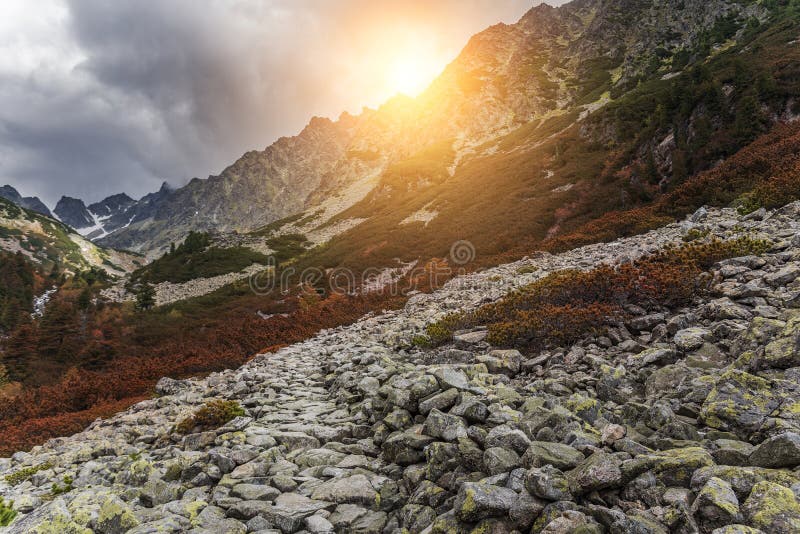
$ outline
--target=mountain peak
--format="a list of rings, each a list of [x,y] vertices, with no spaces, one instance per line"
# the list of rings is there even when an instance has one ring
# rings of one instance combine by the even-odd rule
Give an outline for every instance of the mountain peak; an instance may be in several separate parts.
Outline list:
[[[37,197],[22,197],[21,195],[13,186],[6,184],[0,188],[0,197],[4,198],[24,208],[52,217],[52,214],[47,206]]]

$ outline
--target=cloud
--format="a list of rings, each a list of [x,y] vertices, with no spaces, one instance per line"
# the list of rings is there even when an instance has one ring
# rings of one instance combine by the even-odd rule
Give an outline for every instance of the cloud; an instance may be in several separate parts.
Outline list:
[[[264,148],[280,136],[296,134],[312,115],[337,116],[343,110],[357,112],[365,105],[375,106],[393,93],[387,66],[394,58],[417,57],[433,74],[456,56],[471,35],[496,22],[517,20],[532,4],[527,0],[225,0],[115,0],[39,0],[34,11],[27,0],[4,0],[0,5],[0,183],[9,182],[26,195],[36,194],[52,205],[63,193],[93,201],[122,190],[137,197],[157,188],[164,179],[179,185],[194,176],[216,174],[247,150]]]

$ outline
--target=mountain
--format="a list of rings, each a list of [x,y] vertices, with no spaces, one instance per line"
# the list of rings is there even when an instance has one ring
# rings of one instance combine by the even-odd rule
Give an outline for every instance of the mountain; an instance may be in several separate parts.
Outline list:
[[[91,228],[95,226],[94,218],[82,200],[65,196],[63,196],[57,203],[54,210],[55,215],[63,222],[79,231],[84,229]]]
[[[475,36],[425,92],[415,99],[398,96],[376,110],[366,109],[358,116],[344,114],[335,121],[315,117],[296,137],[280,139],[263,151],[250,151],[218,175],[193,181],[148,204],[128,225],[101,238],[106,245],[157,253],[193,230],[247,233],[289,216],[315,217],[315,228],[327,227],[325,240],[353,226],[350,242],[372,247],[365,236],[397,231],[406,243],[418,225],[399,223],[438,213],[420,232],[439,242],[433,254],[444,254],[445,241],[473,236],[486,252],[497,252],[521,237],[544,239],[609,210],[630,207],[654,197],[731,154],[786,115],[794,96],[791,72],[773,52],[786,47],[777,34],[790,35],[792,30],[778,27],[784,4],[726,0],[670,2],[577,0],[557,8],[540,4],[514,24],[498,24]],[[739,118],[739,130],[747,123],[753,132],[733,132],[737,116],[749,110],[759,117]],[[456,224],[444,214],[467,216],[468,222]],[[526,199],[522,214],[513,199]]]
[[[142,264],[144,260],[133,254],[121,252],[96,245],[75,232],[60,221],[29,209],[22,208],[4,198],[0,198],[0,250],[15,253],[20,253],[36,264],[48,268],[57,267],[59,271],[78,272],[98,267],[113,276],[121,276]]]
[[[87,207],[82,200],[64,196],[58,202],[54,211],[60,220],[74,228],[82,235],[89,239],[99,239],[119,229],[124,228],[136,217],[138,203],[126,194],[120,193],[106,198],[99,202],[91,204]],[[149,195],[141,201],[143,206],[147,206],[147,198],[153,195]]]
[[[52,218],[52,214],[47,206],[37,197],[22,197],[16,189],[9,185],[0,187],[0,197],[4,198],[21,207],[40,213]]]

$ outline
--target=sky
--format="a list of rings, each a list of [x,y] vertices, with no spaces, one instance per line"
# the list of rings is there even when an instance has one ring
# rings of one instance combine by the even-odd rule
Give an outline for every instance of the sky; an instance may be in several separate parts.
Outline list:
[[[0,5],[0,185],[10,183],[24,195],[37,195],[52,207],[63,194],[92,202],[122,191],[136,198],[158,189],[164,180],[178,187],[192,178],[217,174],[248,150],[262,150],[280,136],[297,134],[313,115],[335,118],[344,110],[357,114],[365,106],[375,107],[398,92],[418,93],[454,58],[472,35],[495,23],[514,23],[535,3],[528,0],[39,0],[1,0]]]

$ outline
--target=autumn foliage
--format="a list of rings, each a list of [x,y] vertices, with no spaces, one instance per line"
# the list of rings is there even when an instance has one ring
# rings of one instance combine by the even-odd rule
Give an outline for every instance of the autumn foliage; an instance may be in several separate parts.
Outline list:
[[[285,316],[277,315],[265,320],[251,311],[233,310],[201,325],[195,320],[187,319],[180,330],[165,328],[155,337],[139,336],[137,326],[120,315],[114,322],[109,307],[102,311],[103,318],[98,320],[104,327],[85,329],[89,347],[76,352],[76,357],[92,350],[105,351],[113,356],[80,368],[69,369],[61,378],[52,383],[27,388],[17,397],[0,399],[0,455],[27,449],[50,438],[78,432],[94,419],[114,413],[152,394],[154,383],[163,376],[187,377],[239,366],[252,356],[266,349],[303,340],[320,330],[352,322],[372,310],[397,306],[403,299],[386,295],[345,296],[336,294],[302,306]],[[36,343],[36,336],[31,336],[32,343]]]
[[[598,333],[626,318],[628,307],[632,305],[647,309],[679,306],[689,303],[694,296],[705,287],[707,280],[703,274],[711,265],[725,258],[762,253],[769,247],[765,242],[744,237],[726,241],[715,240],[666,248],[637,262],[615,266],[602,265],[588,271],[568,270],[553,273],[512,293],[501,300],[481,307],[472,313],[451,315],[428,327],[428,335],[433,342],[445,342],[456,330],[478,326],[488,326],[488,341],[494,345],[511,346],[532,350],[570,344],[591,333]]]
[[[591,243],[611,241],[620,237],[639,234],[680,218],[704,205],[723,206],[734,204],[740,206],[740,211],[747,212],[763,207],[768,209],[778,207],[800,198],[800,121],[789,124],[781,124],[714,168],[690,178],[674,190],[660,197],[654,202],[646,206],[622,211],[611,211],[571,231],[544,241],[540,247],[550,251],[564,251]]]

